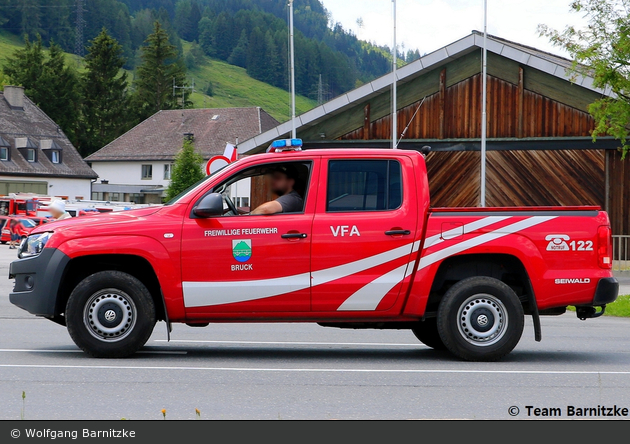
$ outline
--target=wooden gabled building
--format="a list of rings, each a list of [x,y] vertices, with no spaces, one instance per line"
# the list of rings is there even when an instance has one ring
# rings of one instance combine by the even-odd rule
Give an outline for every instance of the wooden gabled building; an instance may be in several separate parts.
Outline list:
[[[630,234],[630,193],[626,190],[630,181],[630,170],[618,151],[619,143],[611,138],[600,138],[594,143],[591,134],[594,124],[587,107],[599,98],[612,95],[610,91],[594,88],[592,78],[571,75],[571,61],[539,50],[495,37],[488,36],[488,104],[487,202],[489,206],[561,205],[599,205],[610,212],[614,234]],[[480,199],[480,170],[482,34],[474,33],[399,69],[397,73],[398,91],[398,127],[401,133],[407,128],[399,146],[403,149],[418,149],[428,144],[433,149],[427,160],[433,206],[477,206]],[[325,147],[391,147],[391,86],[393,78],[390,73],[297,117],[297,135],[304,140],[305,148]],[[241,144],[238,152],[248,154],[264,151],[272,140],[289,136],[292,122],[286,122]]]

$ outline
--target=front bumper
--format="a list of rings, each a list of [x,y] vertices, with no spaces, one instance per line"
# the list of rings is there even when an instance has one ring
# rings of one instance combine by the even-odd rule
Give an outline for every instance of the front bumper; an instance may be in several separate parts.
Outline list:
[[[59,316],[63,311],[63,307],[59,307],[57,299],[62,277],[70,258],[61,251],[54,248],[44,248],[41,254],[37,256],[17,260],[11,263],[9,269],[9,278],[15,278],[14,288],[9,297],[11,303],[33,314],[53,319]]]

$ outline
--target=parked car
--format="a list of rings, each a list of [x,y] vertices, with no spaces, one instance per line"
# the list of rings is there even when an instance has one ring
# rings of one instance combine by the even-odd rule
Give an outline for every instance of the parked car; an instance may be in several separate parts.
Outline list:
[[[0,216],[1,233],[0,236],[0,243],[5,244],[11,240],[11,233],[9,227],[10,221],[17,221],[17,230],[20,238],[25,238],[29,235],[32,230],[42,223],[36,223],[34,220],[26,218],[7,216]]]
[[[53,220],[52,218],[42,217],[29,218],[38,226],[42,225],[46,223],[52,222]]]

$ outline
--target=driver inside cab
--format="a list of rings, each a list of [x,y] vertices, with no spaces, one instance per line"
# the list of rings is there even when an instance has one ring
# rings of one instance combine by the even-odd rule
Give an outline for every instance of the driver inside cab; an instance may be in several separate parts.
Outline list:
[[[250,213],[252,215],[267,215],[281,213],[295,213],[303,211],[304,204],[304,200],[300,194],[294,189],[298,178],[298,170],[292,165],[282,165],[274,168],[271,177],[271,189],[273,193],[279,196],[276,200],[266,202],[259,206]]]

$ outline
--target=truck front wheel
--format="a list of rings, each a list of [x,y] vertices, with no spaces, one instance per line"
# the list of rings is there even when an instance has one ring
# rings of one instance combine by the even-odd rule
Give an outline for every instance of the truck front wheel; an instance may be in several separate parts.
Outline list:
[[[508,285],[496,279],[488,277],[472,277],[463,280],[452,286],[444,296],[438,308],[437,325],[440,337],[446,348],[455,355],[463,359],[473,361],[496,361],[511,352],[520,340],[524,326],[524,312],[518,297]]]
[[[66,321],[69,334],[78,347],[91,356],[99,358],[124,358],[132,355],[145,344],[152,332],[156,321],[156,312],[154,303],[150,293],[141,281],[126,273],[115,271],[103,271],[91,275],[80,282],[71,293],[66,306]]]

